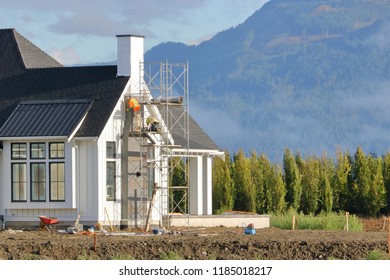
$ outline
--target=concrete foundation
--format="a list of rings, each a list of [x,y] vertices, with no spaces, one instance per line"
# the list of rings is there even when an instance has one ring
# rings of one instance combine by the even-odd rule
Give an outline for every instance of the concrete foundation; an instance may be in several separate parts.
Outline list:
[[[270,215],[167,215],[163,217],[163,225],[165,228],[174,227],[217,227],[221,226],[230,227],[246,227],[247,225],[252,223],[256,229],[264,228],[268,228],[270,225]]]

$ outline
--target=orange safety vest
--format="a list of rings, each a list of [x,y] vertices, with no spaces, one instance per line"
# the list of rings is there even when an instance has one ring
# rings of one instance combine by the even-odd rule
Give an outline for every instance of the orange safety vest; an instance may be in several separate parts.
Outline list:
[[[141,107],[140,106],[137,100],[138,99],[136,99],[132,97],[132,98],[129,99],[128,104],[129,108],[132,109],[136,112],[136,111],[140,110]]]

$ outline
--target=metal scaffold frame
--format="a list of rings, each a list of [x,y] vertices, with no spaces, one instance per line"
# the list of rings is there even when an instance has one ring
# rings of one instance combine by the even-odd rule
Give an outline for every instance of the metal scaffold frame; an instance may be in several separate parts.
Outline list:
[[[148,228],[151,216],[158,214],[160,226],[162,225],[162,217],[172,212],[186,215],[188,223],[189,201],[189,145],[190,141],[189,118],[189,93],[188,64],[161,62],[156,63],[142,62],[140,68],[139,85],[132,92],[138,92],[134,95],[142,108],[137,112],[133,112],[133,119],[129,134],[128,170],[129,200],[129,222],[134,226]],[[174,185],[172,178],[174,172],[181,172],[183,179],[180,185]],[[180,153],[175,153],[175,149],[180,149]],[[154,123],[155,119],[159,120],[158,124]],[[174,137],[179,139],[175,144]]]

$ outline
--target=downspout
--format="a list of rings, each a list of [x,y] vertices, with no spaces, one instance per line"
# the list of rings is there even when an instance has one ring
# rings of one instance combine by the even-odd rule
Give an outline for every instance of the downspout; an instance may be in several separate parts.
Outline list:
[[[75,157],[74,162],[75,166],[74,167],[75,174],[74,175],[76,179],[75,180],[76,203],[76,207],[79,214],[81,211],[81,203],[80,205],[81,197],[81,191],[80,189],[81,185],[80,181],[81,167],[81,159],[79,147],[79,143],[75,143],[77,142],[75,141],[73,146],[75,150]]]

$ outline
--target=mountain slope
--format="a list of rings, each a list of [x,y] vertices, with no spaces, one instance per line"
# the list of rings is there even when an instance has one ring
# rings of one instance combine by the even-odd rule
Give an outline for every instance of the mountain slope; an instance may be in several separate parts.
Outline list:
[[[390,142],[390,114],[388,109],[390,102],[390,0],[271,0],[240,25],[222,32],[197,46],[188,46],[178,43],[168,43],[157,46],[146,53],[146,61],[166,60],[173,62],[189,61],[190,77],[191,113],[220,146],[235,152],[239,147],[248,151],[255,149],[275,159],[280,159],[285,147],[307,154],[334,153],[336,148],[354,150],[360,145],[369,152],[380,154],[386,152]]]

